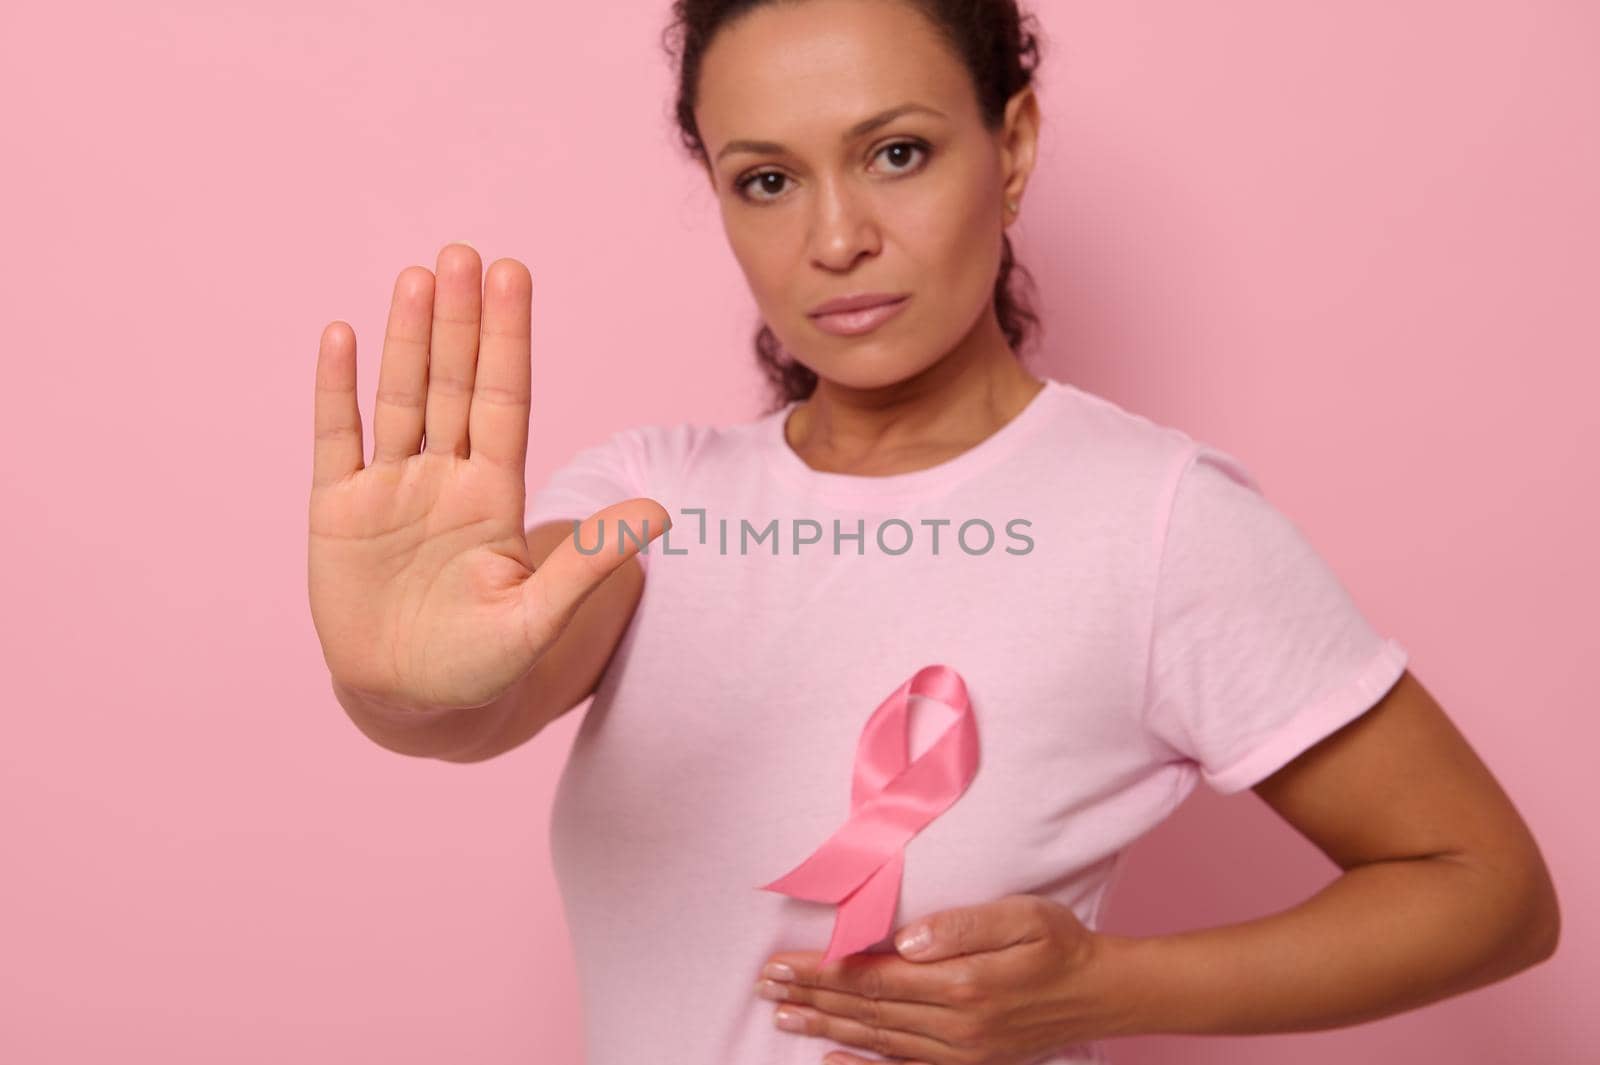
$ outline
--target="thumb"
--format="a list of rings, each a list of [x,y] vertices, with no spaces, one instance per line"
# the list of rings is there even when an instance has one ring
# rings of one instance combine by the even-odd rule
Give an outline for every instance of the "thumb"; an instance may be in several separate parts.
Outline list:
[[[1011,895],[992,902],[940,911],[911,923],[895,936],[896,948],[902,957],[919,962],[935,961],[950,957],[1004,949],[1038,936],[1037,899],[1024,895]]]
[[[640,544],[648,544],[662,536],[672,523],[666,510],[653,499],[641,497],[607,506],[576,525],[575,533],[557,545],[524,583],[522,604],[529,620],[528,631],[548,633],[551,640],[600,584],[640,550]]]

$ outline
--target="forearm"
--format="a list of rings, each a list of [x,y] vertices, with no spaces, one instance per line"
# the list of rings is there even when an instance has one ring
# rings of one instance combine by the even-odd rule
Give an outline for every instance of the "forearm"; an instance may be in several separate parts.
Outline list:
[[[1528,892],[1516,889],[1507,878],[1459,860],[1440,857],[1370,863],[1347,871],[1305,902],[1281,912],[1239,924],[1151,937],[1103,936],[1103,990],[1125,1025],[1117,1034],[1243,1034],[1324,1029],[1360,1023],[1410,1009],[1504,978],[1550,956],[1554,934]]]

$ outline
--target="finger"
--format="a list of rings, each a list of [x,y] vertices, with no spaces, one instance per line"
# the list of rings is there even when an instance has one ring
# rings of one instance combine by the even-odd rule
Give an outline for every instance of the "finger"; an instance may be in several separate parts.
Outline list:
[[[425,449],[430,452],[469,457],[467,430],[480,333],[482,266],[477,252],[465,243],[449,243],[439,252],[428,359],[425,422]]]
[[[493,462],[516,474],[520,484],[525,473],[530,411],[530,386],[531,278],[525,265],[513,259],[499,259],[489,267],[484,288],[484,309],[479,353],[471,398],[468,449],[472,459]]]
[[[1040,911],[1045,901],[1034,895],[1013,894],[988,902],[945,910],[913,922],[896,932],[895,941],[902,956],[921,964],[952,957],[1002,950],[1044,937],[1047,927]],[[924,927],[928,933],[925,944],[914,950],[898,947],[903,940]]]
[[[356,338],[353,330],[346,322],[338,321],[327,325],[321,335],[315,374],[313,471],[313,487],[325,487],[363,468],[362,432],[356,387]]]
[[[815,952],[781,953],[770,955],[768,961],[787,965],[794,975],[782,983],[798,1001],[807,1001],[809,996],[824,990],[864,999],[890,1000],[907,1003],[942,1006],[953,1005],[952,986],[970,979],[968,959],[955,958],[942,965],[906,961],[893,954],[867,953],[852,954],[821,965],[821,954]]]
[[[374,463],[399,461],[420,452],[424,427],[424,406],[426,394],[429,333],[434,287],[433,274],[424,268],[412,266],[402,270],[396,279],[385,333],[374,413]]]
[[[798,1018],[799,1027],[787,1030],[798,1035],[829,1039],[901,1062],[928,1062],[940,1065],[970,1060],[966,1047],[918,1030],[906,1030],[895,1027],[890,1023],[870,1023],[852,1018],[833,1016],[805,1007],[785,1005],[777,1009]]]
[[[648,544],[658,538],[671,526],[668,514],[660,504],[648,498],[637,498],[608,506],[580,523],[576,540],[572,535],[555,547],[525,583],[523,595],[530,640],[537,646],[547,646],[579,607],[601,582],[640,550],[633,538]],[[625,523],[632,537],[621,533]]]
[[[807,1007],[830,1016],[853,1020],[869,1025],[887,1027],[937,1036],[949,1040],[961,1018],[964,1007],[948,1001],[914,1000],[851,993],[824,986],[785,985],[783,997],[774,1001],[780,1004]]]

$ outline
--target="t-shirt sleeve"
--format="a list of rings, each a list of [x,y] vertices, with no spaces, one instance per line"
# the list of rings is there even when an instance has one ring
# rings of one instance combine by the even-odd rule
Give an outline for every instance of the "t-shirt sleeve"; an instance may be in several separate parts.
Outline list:
[[[652,495],[647,488],[648,476],[643,466],[647,453],[641,442],[642,428],[630,428],[617,431],[599,443],[578,449],[566,463],[555,470],[544,484],[527,497],[524,520],[525,527],[555,521],[584,520],[603,508],[628,499]],[[642,550],[637,556],[642,566],[648,567],[650,552]]]
[[[1266,499],[1252,474],[1232,455],[1192,441],[1173,492],[1158,557],[1144,712],[1146,726],[1170,748],[1197,763],[1203,780],[1216,792],[1229,795],[1254,785],[1324,738],[1372,707],[1404,673],[1409,655],[1398,642],[1375,631],[1331,569],[1292,522]]]

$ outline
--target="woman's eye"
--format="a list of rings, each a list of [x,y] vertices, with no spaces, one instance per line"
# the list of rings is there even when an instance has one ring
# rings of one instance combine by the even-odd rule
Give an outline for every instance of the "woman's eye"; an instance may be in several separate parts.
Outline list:
[[[763,187],[771,191],[772,187],[771,179],[782,181],[787,180],[786,176],[778,172],[772,171],[763,171],[751,175],[736,183],[736,187],[745,198],[749,199],[753,198],[757,200],[767,199],[769,197],[751,197],[746,191],[748,187],[757,182],[768,182]]]
[[[918,142],[902,141],[887,145],[877,154],[881,155],[897,150],[901,153],[899,158],[905,158],[909,153],[916,152],[926,153],[926,148]]]
[[[744,198],[753,202],[771,202],[777,196],[751,196],[746,189],[761,181],[765,190],[775,194],[782,191],[782,183],[788,180],[787,176],[777,171],[757,171],[737,181],[734,187]],[[919,141],[902,140],[888,144],[879,150],[876,157],[882,157],[892,153],[893,173],[905,173],[914,168],[905,166],[902,161],[914,158],[917,152],[926,157],[931,150]]]

